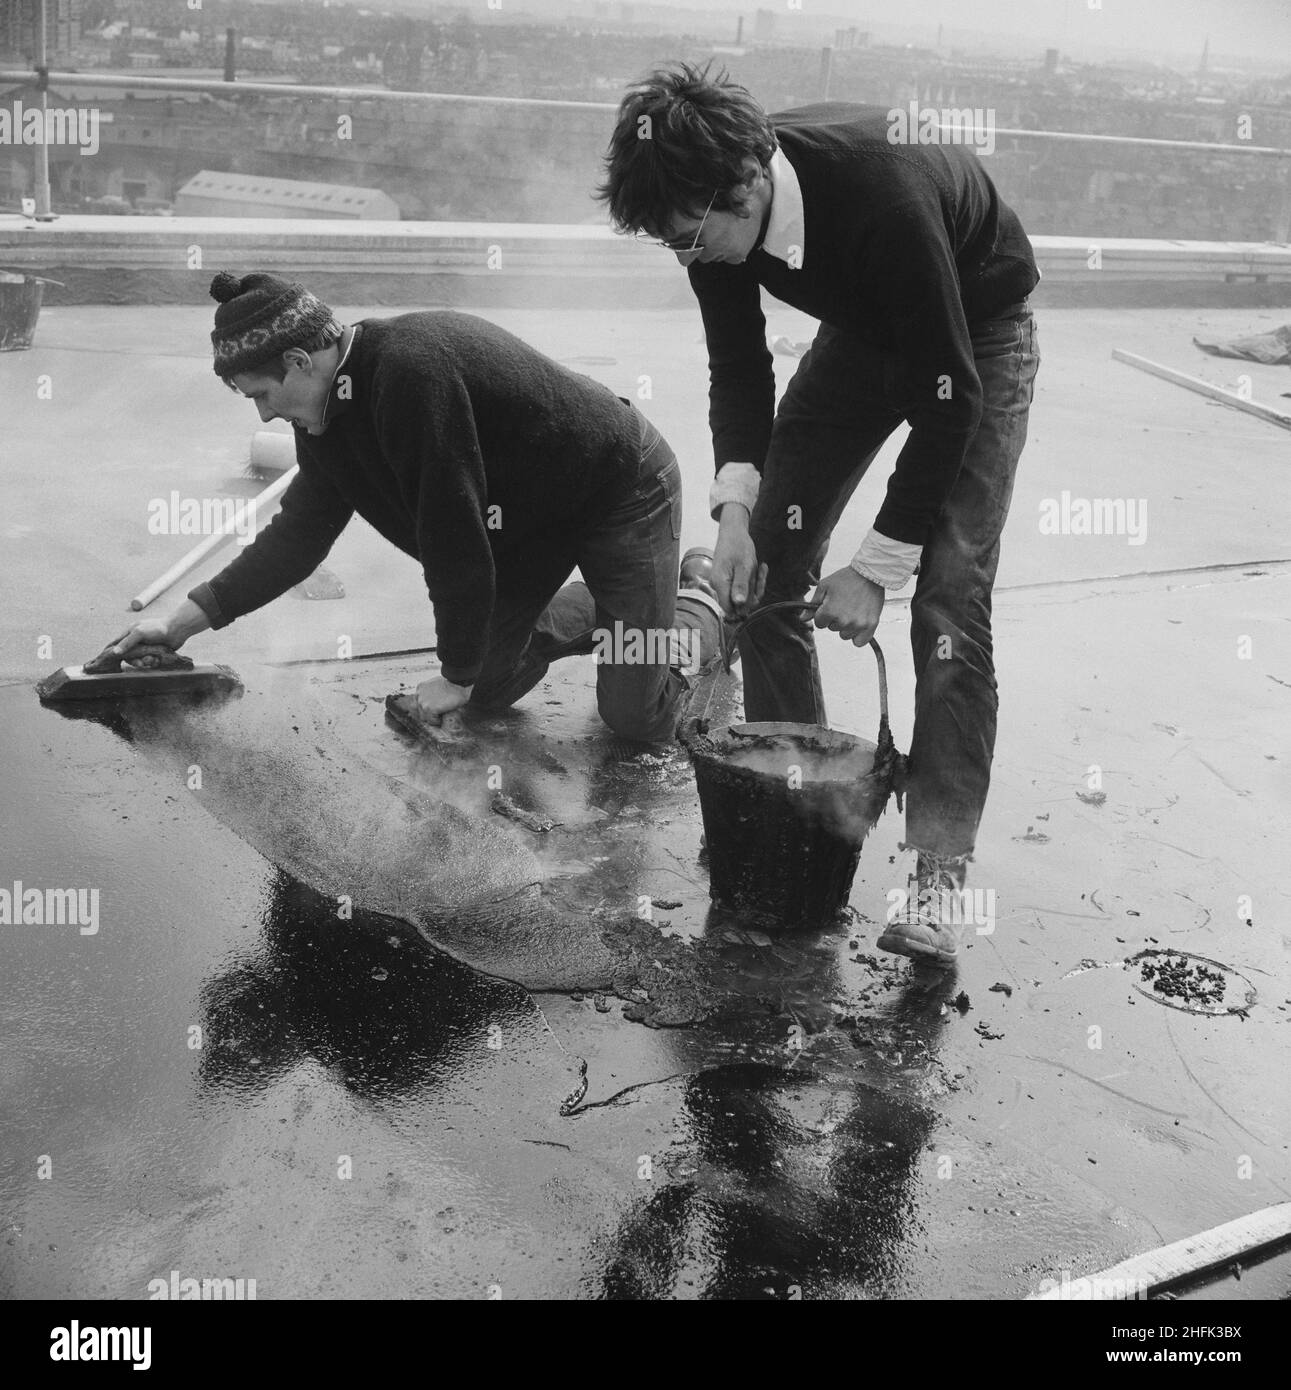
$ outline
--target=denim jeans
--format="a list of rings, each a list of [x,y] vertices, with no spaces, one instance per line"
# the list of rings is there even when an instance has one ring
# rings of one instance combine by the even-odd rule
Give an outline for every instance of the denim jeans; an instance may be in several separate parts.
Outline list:
[[[1034,320],[1025,302],[1004,315],[969,326],[983,395],[983,414],[954,485],[924,545],[911,608],[911,640],[916,678],[915,715],[908,763],[906,844],[942,862],[971,858],[989,785],[998,711],[991,628],[991,595],[1018,462],[1024,443],[1039,355]],[[891,362],[852,335],[822,325],[779,405],[750,530],[760,558],[769,564],[765,601],[803,598],[819,581],[829,538],[846,504],[885,440],[903,420],[884,387],[891,379]],[[827,723],[810,615],[787,610],[752,624],[740,642],[747,719]],[[785,527],[789,507],[801,507],[801,529]]]
[[[640,426],[639,468],[633,484],[570,532],[544,537],[542,546],[514,559],[499,575],[487,656],[469,704],[488,710],[509,707],[543,680],[552,661],[570,655],[597,654],[597,707],[604,722],[620,736],[645,743],[671,739],[691,684],[674,665],[665,635],[675,629],[692,638],[701,662],[719,650],[720,619],[708,606],[678,595],[679,546],[682,521],[680,473],[674,452],[652,424],[634,411]],[[566,583],[575,566],[582,572],[584,582]]]

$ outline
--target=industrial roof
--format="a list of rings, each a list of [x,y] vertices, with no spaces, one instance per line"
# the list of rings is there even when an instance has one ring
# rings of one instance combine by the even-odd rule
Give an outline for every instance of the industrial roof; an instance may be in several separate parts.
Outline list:
[[[179,188],[176,197],[197,196],[259,204],[277,204],[285,207],[306,205],[319,211],[344,208],[351,213],[375,205],[385,207],[393,200],[379,189],[275,178],[257,175],[201,170]]]

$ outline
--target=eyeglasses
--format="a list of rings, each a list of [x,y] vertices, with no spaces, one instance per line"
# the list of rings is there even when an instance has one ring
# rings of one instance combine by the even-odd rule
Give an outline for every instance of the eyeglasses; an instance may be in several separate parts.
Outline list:
[[[659,247],[680,256],[688,256],[696,254],[703,249],[699,240],[708,216],[712,209],[717,196],[716,189],[696,230],[689,246],[676,244],[685,238],[669,241],[641,233],[637,234],[636,239],[647,244]]]

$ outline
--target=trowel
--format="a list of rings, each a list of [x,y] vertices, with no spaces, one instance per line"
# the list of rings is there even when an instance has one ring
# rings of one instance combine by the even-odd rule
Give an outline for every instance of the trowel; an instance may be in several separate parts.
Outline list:
[[[64,667],[37,683],[37,692],[42,703],[94,699],[117,699],[198,692],[242,693],[241,679],[231,668],[221,665],[201,665],[163,645],[139,644],[122,656],[115,653],[115,642],[109,644],[100,654],[84,664]]]
[[[386,715],[394,725],[424,742],[437,752],[449,754],[475,751],[476,741],[460,711],[455,710],[445,714],[437,724],[421,715],[415,692],[400,691],[387,696],[385,703]]]

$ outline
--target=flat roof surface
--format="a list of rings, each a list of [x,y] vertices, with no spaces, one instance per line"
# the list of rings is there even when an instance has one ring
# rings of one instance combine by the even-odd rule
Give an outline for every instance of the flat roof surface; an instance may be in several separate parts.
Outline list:
[[[0,355],[5,424],[0,690],[7,740],[3,880],[103,887],[101,929],[0,927],[0,1013],[8,1043],[0,1093],[12,1142],[0,1168],[0,1222],[17,1232],[0,1267],[10,1295],[140,1297],[158,1275],[258,1277],[261,1297],[553,1296],[823,1296],[1012,1298],[1286,1199],[1291,935],[1285,916],[1291,581],[1287,432],[1112,361],[1117,346],[1278,405],[1288,371],[1202,355],[1191,339],[1271,330],[1285,310],[1048,310],[1036,296],[1042,365],[995,588],[995,640],[1001,709],[994,781],[968,885],[993,894],[992,931],[970,933],[956,982],[928,985],[874,950],[890,888],[905,881],[901,814],[891,805],[862,849],[851,931],[822,938],[710,937],[698,810],[685,757],[632,755],[598,729],[590,659],[562,662],[514,715],[482,731],[484,762],[449,766],[383,724],[383,694],[434,669],[425,657],[336,662],[341,636],[358,656],[431,645],[434,625],[417,566],[355,520],[327,559],[346,597],[316,602],[291,595],[186,650],[239,669],[248,694],[216,714],[103,726],[38,708],[31,681],[94,653],[129,624],[126,601],[195,541],[147,533],[150,499],[239,493],[257,415],[212,374],[206,308],[48,308],[31,351]],[[678,451],[684,478],[684,546],[711,542],[704,350],[697,311],[515,310],[485,312],[540,349],[637,401]],[[1239,971],[1257,994],[1245,1016],[1203,1017],[1158,1004],[1131,958],[1171,947]],[[621,1011],[715,949],[732,1005],[720,1022],[644,1028]],[[819,645],[832,725],[872,737],[878,715],[871,657],[825,635]],[[1145,501],[1146,535],[1044,535],[1041,507],[1063,496]],[[483,877],[504,862],[536,895],[523,914],[427,913],[476,862]],[[892,597],[881,621],[897,747],[908,747],[913,700],[906,596]],[[839,523],[828,565],[844,565],[870,526],[900,439],[890,440]],[[480,772],[497,763],[514,800],[561,823],[541,836],[493,812]],[[1208,1288],[1208,1297],[1286,1296],[1288,1269],[1276,1262]],[[772,307],[769,334],[807,342],[810,320]],[[57,1184],[33,1182],[26,1153],[63,1153]],[[591,1083],[580,1114],[558,1114],[582,1058]],[[624,927],[642,894],[659,903],[652,924]],[[359,916],[340,924],[332,907],[349,883]],[[207,1053],[183,1041],[194,1022],[206,1028]],[[335,1180],[340,1153],[354,1158],[353,1181]],[[336,305],[344,320],[391,311]],[[443,838],[412,854],[426,824]]]

